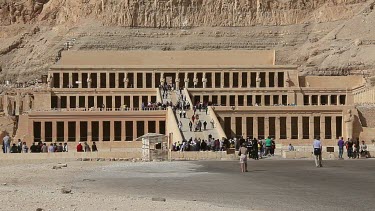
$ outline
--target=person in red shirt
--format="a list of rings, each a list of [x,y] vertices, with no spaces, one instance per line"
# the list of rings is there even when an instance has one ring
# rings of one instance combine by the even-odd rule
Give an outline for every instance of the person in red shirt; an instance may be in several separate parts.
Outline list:
[[[80,142],[79,143],[76,148],[77,148],[77,152],[83,152],[83,147]]]

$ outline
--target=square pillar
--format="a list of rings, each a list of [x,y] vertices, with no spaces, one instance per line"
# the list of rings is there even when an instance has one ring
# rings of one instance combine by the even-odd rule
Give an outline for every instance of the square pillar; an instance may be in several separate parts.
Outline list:
[[[292,135],[291,126],[291,118],[290,116],[286,116],[286,125],[287,135],[287,139],[291,139]]]
[[[79,83],[78,84],[78,88],[82,88],[82,73],[80,72],[78,72],[78,79]]]
[[[103,140],[103,121],[99,121],[99,141],[102,142]]]
[[[246,128],[247,130],[246,118],[247,120],[246,116],[242,116],[242,123],[241,121],[242,125],[241,124],[242,128],[242,131],[244,139],[245,138],[248,136],[247,132]]]
[[[314,135],[314,116],[312,115],[310,116],[309,117],[309,139],[312,140],[315,138]]]
[[[337,130],[336,129],[336,116],[332,116],[331,118],[331,122],[332,140],[335,140],[337,138],[336,135]]]
[[[280,139],[280,116],[277,116],[275,119],[275,139]]]
[[[111,142],[114,141],[115,137],[114,131],[115,127],[114,125],[114,121],[110,121],[110,140]]]
[[[52,120],[52,141],[55,142],[57,138],[57,123],[55,119],[53,122]]]
[[[212,86],[210,87],[215,88],[216,81],[215,77],[216,79],[215,75],[216,77],[216,72],[212,72],[211,77],[211,81],[212,85],[211,83]]]
[[[239,79],[238,84],[238,88],[242,88],[242,79],[243,81],[242,76],[242,72],[239,72],[239,74],[238,81]]]
[[[63,73],[59,73],[59,82],[60,80],[59,85],[60,85],[59,88],[63,88]]]
[[[106,87],[104,88],[110,88],[110,81],[109,76],[110,76],[109,72],[106,72]]]
[[[318,104],[320,107],[321,103],[321,95],[318,95]]]
[[[68,128],[68,121],[64,121],[64,143],[66,140],[67,142],[69,137]]]
[[[69,87],[72,87],[73,83],[72,72],[69,72]]]
[[[247,88],[250,88],[251,86],[251,72],[247,72]]]
[[[299,140],[303,139],[303,117],[300,115],[298,115],[298,139],[301,139]]]
[[[220,80],[221,84],[221,88],[224,88],[224,73],[225,72],[221,71],[221,76],[220,74],[221,78],[221,82]]]
[[[137,88],[137,76],[138,78],[137,73],[138,72],[134,72],[133,77],[133,88]]]
[[[229,73],[229,88],[232,88],[233,86],[233,73],[231,70]]]
[[[264,123],[265,129],[264,127],[265,132],[264,134],[266,139],[270,134],[269,133],[269,127],[270,129],[269,124],[269,118],[270,117],[266,116],[264,118]]]
[[[259,136],[258,131],[258,116],[253,116],[253,134],[254,138],[257,138],[257,140]]]
[[[88,129],[87,134],[87,139],[88,141],[92,141],[92,123],[89,119],[87,122],[87,131]]]
[[[80,140],[80,136],[81,138],[80,133],[80,121],[76,121],[76,140],[74,141],[79,142]]]
[[[121,141],[125,141],[126,139],[126,128],[125,130],[126,121],[122,120],[124,121],[121,121]]]
[[[265,72],[265,85],[268,89],[269,85],[269,72]]]
[[[328,95],[328,105],[331,105],[331,95]]]
[[[152,88],[156,88],[155,83],[155,72],[152,72]],[[182,83],[181,81],[180,83]]]
[[[325,138],[325,116],[322,116],[321,114],[320,121],[320,136],[321,140],[324,140]]]
[[[274,77],[274,87],[277,88],[278,86],[278,72],[275,72]]]
[[[97,74],[97,88],[98,88],[102,87],[100,86],[101,84],[101,79],[100,81],[101,77],[100,75],[102,74],[99,72]]]
[[[146,74],[144,71],[142,74],[143,79],[142,82],[142,88],[146,88]]]
[[[44,143],[45,139],[45,121],[41,121],[41,141],[43,141]]]
[[[231,119],[231,135],[229,136],[233,137],[233,134],[235,134],[236,128],[236,121],[235,123],[236,116],[232,116]],[[241,134],[236,134],[237,135],[243,135]]]
[[[136,121],[133,121],[133,140],[132,141],[136,140],[134,139],[137,138],[137,128],[138,130],[137,126]]]

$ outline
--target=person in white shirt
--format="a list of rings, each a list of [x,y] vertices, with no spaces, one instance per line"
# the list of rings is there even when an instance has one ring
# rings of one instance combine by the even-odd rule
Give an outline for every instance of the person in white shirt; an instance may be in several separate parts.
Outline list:
[[[320,137],[318,137],[314,140],[313,145],[314,153],[315,157],[315,161],[316,167],[322,167],[322,145],[320,139]]]

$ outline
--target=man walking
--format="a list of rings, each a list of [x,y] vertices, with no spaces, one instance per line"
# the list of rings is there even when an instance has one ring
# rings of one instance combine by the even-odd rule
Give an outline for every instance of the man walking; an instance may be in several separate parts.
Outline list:
[[[343,140],[343,137],[340,137],[338,141],[339,155],[339,159],[343,159],[342,154],[343,156],[343,149],[345,144]]]
[[[313,145],[314,153],[315,157],[315,161],[316,167],[322,167],[322,145],[320,139],[320,137],[318,137],[314,140]]]
[[[192,128],[193,124],[191,120],[189,123],[190,132],[191,130],[192,132]]]

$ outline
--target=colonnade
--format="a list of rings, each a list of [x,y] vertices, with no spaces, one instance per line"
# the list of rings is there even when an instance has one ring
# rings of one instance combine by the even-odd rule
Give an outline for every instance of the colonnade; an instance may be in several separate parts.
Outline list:
[[[316,136],[320,136],[323,139],[335,139],[338,137],[343,135],[343,117],[340,115],[294,115],[289,116],[271,115],[263,114],[265,115],[221,115],[219,113],[222,125],[227,137],[237,137],[266,138],[269,136],[276,139],[287,140],[295,139],[300,140],[306,139],[313,140]]]
[[[30,131],[33,131],[34,141],[61,142],[72,141],[70,142],[87,141],[132,141],[141,136],[147,133],[156,133],[165,134],[165,120],[160,120],[156,119],[152,120],[127,120],[116,119],[112,120],[91,120],[87,121],[71,120],[53,120],[33,121],[30,125]]]
[[[166,83],[173,84],[178,88],[186,87],[187,88],[248,88],[252,87],[256,88],[267,87],[283,87],[288,86],[290,79],[287,71],[260,71],[248,70],[238,71],[230,69],[225,70],[195,71],[175,71],[171,72],[165,71],[135,71],[131,70],[121,71],[100,71],[90,72],[78,71],[50,72],[47,81],[49,86],[55,88],[155,88]]]
[[[304,95],[304,105],[346,105],[347,103],[347,99],[346,94],[338,95],[335,94],[331,95],[328,94],[324,95],[317,95],[311,94],[309,95]]]
[[[366,89],[364,88],[360,90],[356,91],[353,92],[354,98],[354,103],[357,104],[375,104],[375,89],[374,87],[370,87],[372,88]]]
[[[103,105],[107,108],[120,108],[124,105],[130,108],[140,108],[143,102],[146,107],[149,102],[156,103],[156,99],[157,99],[156,95],[132,95],[80,95],[76,94],[74,95],[57,95],[51,96],[51,108],[93,108],[91,107],[97,108]]]

